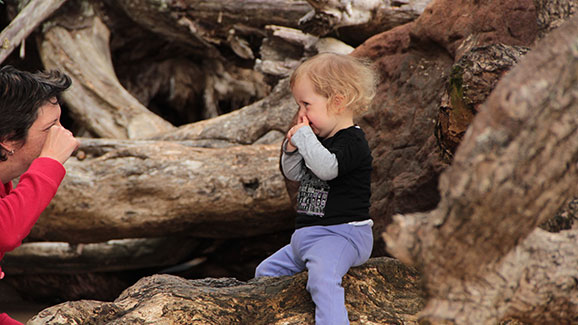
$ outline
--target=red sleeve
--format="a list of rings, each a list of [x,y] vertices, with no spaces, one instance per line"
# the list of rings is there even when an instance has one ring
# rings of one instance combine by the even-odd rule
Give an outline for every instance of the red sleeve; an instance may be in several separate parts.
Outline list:
[[[3,314],[0,314],[0,324],[3,325],[22,325],[22,323],[11,318],[5,313],[1,313]]]
[[[57,189],[65,175],[65,170],[61,163],[53,159],[44,157],[35,159],[27,171],[21,175],[18,185],[5,196],[0,199],[0,254],[12,250],[20,245],[23,239],[27,236],[42,212],[48,205],[56,193]]]

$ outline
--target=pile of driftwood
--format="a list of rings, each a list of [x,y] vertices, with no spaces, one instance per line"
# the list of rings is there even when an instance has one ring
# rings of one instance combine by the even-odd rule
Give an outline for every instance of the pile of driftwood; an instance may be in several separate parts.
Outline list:
[[[301,59],[327,49],[373,60],[382,77],[379,93],[368,113],[358,121],[367,133],[374,156],[372,211],[376,223],[374,256],[390,254],[398,259],[378,258],[359,268],[352,269],[344,281],[351,321],[367,324],[431,322],[467,324],[496,323],[510,319],[530,323],[570,323],[578,321],[578,263],[575,222],[578,167],[578,24],[575,1],[463,1],[458,6],[452,1],[249,1],[240,6],[228,1],[42,1],[47,10],[33,10],[35,22],[21,24],[36,27],[37,48],[44,67],[65,70],[75,82],[64,98],[76,133],[84,136],[79,154],[66,165],[68,172],[58,194],[31,234],[32,241],[6,257],[5,272],[42,274],[42,256],[59,266],[53,272],[119,271],[124,264],[135,268],[169,266],[190,258],[189,266],[198,267],[209,262],[200,258],[206,238],[222,243],[241,238],[254,246],[291,231],[293,185],[285,182],[278,170],[279,144],[295,113],[286,78]],[[244,282],[231,279],[186,280],[162,274],[144,278],[112,302],[82,301],[60,304],[42,311],[31,323],[122,323],[133,322],[297,324],[312,321],[313,306],[304,289],[304,274],[295,277]],[[257,257],[276,250],[277,242]],[[5,50],[21,42],[14,37]]]

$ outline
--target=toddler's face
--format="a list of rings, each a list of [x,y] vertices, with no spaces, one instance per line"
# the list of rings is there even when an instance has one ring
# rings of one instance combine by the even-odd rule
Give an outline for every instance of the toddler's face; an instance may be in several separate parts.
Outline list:
[[[301,77],[295,81],[292,91],[295,100],[299,107],[299,116],[306,116],[310,123],[312,129],[316,135],[322,138],[326,138],[332,134],[336,126],[336,119],[334,114],[328,110],[328,98],[325,97],[315,92],[314,87],[309,78],[305,77]]]

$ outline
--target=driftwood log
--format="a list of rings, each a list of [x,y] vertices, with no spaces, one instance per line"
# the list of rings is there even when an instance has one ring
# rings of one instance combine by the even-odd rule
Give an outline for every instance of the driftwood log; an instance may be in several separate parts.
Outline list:
[[[126,290],[113,302],[90,301],[86,300],[65,303],[48,308],[38,314],[27,324],[136,324],[141,323],[180,324],[309,324],[314,322],[313,314],[314,305],[305,289],[307,279],[306,272],[289,277],[265,278],[243,282],[229,278],[194,280],[189,280],[167,275],[156,275],[145,278]],[[386,258],[376,258],[359,267],[352,268],[344,278],[344,287],[346,291],[346,305],[353,324],[402,324],[416,323],[416,314],[423,306],[423,292],[419,284],[421,276],[413,269],[405,266],[397,260]]]
[[[267,145],[237,146],[223,149],[192,148],[173,142],[158,141],[128,146],[93,159],[67,162],[67,181],[63,182],[57,194],[31,233],[32,238],[74,242],[98,242],[116,238],[155,237],[173,233],[184,233],[201,237],[224,238],[252,236],[287,229],[293,213],[285,187],[284,179],[279,171],[279,144]]]
[[[578,163],[578,16],[541,41],[501,82],[477,115],[457,151],[452,164],[440,179],[441,202],[432,212],[395,216],[395,222],[384,235],[389,251],[405,263],[416,265],[422,270],[430,299],[421,314],[424,319],[447,320],[462,324],[490,324],[509,316],[537,323],[572,323],[578,321],[578,288],[575,281],[578,276],[578,259],[576,252],[577,229],[563,231],[553,236],[535,228],[548,219],[568,200],[577,195]]]
[[[173,236],[169,237],[129,239],[112,240],[100,243],[80,244],[72,244],[64,242],[37,242],[25,243],[10,253],[9,257],[3,260],[3,268],[9,270],[10,274],[43,274],[47,273],[54,274],[67,274],[101,272],[109,272],[125,270],[135,270],[156,267],[176,265],[189,258],[199,245],[198,239]]]

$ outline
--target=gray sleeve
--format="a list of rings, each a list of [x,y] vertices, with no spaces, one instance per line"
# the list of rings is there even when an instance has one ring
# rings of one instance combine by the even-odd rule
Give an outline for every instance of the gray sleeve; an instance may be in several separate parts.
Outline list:
[[[286,150],[287,140],[285,139],[282,146],[282,150],[281,165],[283,173],[288,179],[299,182],[305,172],[305,167],[303,164],[303,157],[299,154],[298,150],[293,152],[287,152]]]
[[[303,158],[307,167],[318,177],[322,180],[332,180],[338,176],[338,162],[336,156],[321,144],[310,127],[308,126],[301,127],[292,137],[291,141],[298,149],[299,153]]]

